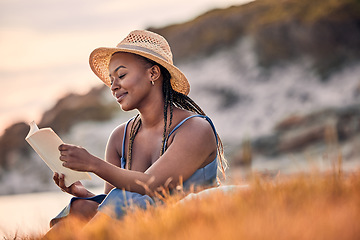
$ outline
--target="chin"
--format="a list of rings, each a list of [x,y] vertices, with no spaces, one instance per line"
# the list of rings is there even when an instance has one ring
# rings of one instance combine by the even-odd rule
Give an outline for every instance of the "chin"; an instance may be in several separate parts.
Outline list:
[[[135,108],[130,106],[119,104],[121,109],[124,111],[131,111],[135,109]]]

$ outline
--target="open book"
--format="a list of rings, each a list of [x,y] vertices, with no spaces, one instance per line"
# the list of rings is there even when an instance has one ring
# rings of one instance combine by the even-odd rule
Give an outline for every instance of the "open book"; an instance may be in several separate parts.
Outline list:
[[[50,128],[45,128],[39,129],[33,120],[30,124],[30,130],[28,134],[25,139],[48,166],[52,171],[61,174],[65,174],[65,185],[68,187],[75,182],[79,180],[91,179],[91,177],[88,173],[84,172],[80,172],[69,169],[62,166],[63,162],[59,159],[60,155],[58,148],[63,142],[57,134]]]

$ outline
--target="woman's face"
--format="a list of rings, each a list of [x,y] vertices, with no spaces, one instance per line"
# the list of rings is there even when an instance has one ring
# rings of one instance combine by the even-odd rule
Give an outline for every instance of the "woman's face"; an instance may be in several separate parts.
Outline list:
[[[127,111],[140,108],[143,104],[147,102],[147,98],[151,87],[151,79],[150,68],[142,61],[136,55],[129,53],[115,53],[112,57],[109,64],[109,70],[111,82],[111,90],[113,95],[117,100],[123,110]]]

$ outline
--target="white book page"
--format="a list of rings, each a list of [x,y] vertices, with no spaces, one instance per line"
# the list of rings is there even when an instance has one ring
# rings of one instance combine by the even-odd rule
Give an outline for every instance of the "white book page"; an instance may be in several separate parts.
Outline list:
[[[62,166],[63,162],[59,159],[60,155],[58,148],[63,142],[57,134],[50,128],[45,128],[39,129],[33,120],[30,124],[30,131],[25,139],[43,160],[53,172],[65,175],[65,185],[68,187],[75,182],[79,180],[91,179],[91,177],[88,173],[84,172],[80,172],[69,169]]]

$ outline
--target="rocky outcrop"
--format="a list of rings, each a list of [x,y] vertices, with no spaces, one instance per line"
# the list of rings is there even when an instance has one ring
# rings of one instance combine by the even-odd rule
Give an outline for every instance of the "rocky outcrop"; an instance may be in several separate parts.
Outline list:
[[[6,170],[17,164],[20,159],[19,156],[29,156],[29,149],[24,139],[27,134],[29,130],[29,125],[23,122],[18,123],[14,124],[6,130],[4,134],[0,138],[0,169]],[[1,176],[1,170],[0,173]]]
[[[277,124],[272,135],[261,137],[252,141],[252,148],[253,152],[263,154],[263,155],[274,156],[282,154],[292,153],[304,151],[308,148],[320,145],[340,144],[353,138],[360,135],[360,105],[352,105],[343,107],[323,110],[307,115],[294,115],[287,118]]]
[[[324,79],[343,66],[358,62],[360,58],[360,2],[356,0],[283,0],[258,0],[245,5],[210,11],[188,22],[151,30],[159,33],[167,38],[172,48],[176,64],[190,65],[201,62],[212,61],[216,64],[197,72],[192,77],[199,80],[200,75],[204,76],[204,83],[195,94],[205,94],[218,100],[213,108],[213,115],[224,115],[226,119],[237,119],[247,114],[245,105],[263,104],[269,111],[257,113],[261,121],[252,121],[256,127],[268,121],[272,110],[279,101],[270,104],[277,92],[262,101],[255,102],[255,97],[259,97],[262,92],[257,96],[246,88],[250,85],[268,81],[271,85],[274,79],[258,77],[258,69],[267,70],[262,76],[271,75],[273,67],[306,59],[314,70]],[[304,151],[310,147],[335,142],[341,144],[360,135],[360,107],[355,105],[318,111],[307,115],[298,114],[287,118],[277,124],[272,134],[233,143],[232,149],[241,149],[228,159],[234,167],[239,161],[244,166],[251,166],[251,159],[259,155],[268,156],[278,156],[284,154]],[[106,101],[108,93],[103,94],[106,88],[94,88],[89,93],[82,95],[72,93],[59,100],[53,108],[45,112],[39,124],[40,128],[50,126],[58,133],[68,133],[74,125],[87,121],[105,121],[111,119],[114,113],[119,111],[115,101]],[[41,162],[36,166],[28,154],[35,154],[24,139],[29,129],[26,123],[17,123],[7,129],[0,139],[0,180],[3,173],[13,169],[17,177],[33,171],[37,167],[45,165]],[[237,70],[241,65],[239,59],[245,58],[246,52],[239,48],[243,41],[251,43],[248,51],[255,55],[254,72],[247,77],[244,73],[248,71],[247,65],[243,65],[241,71]],[[289,96],[298,94],[301,101],[310,101],[312,90],[316,96],[316,89],[302,92],[290,91]],[[220,61],[224,61],[222,67],[231,65],[229,72],[215,72],[214,76],[207,75],[219,66]],[[217,63],[213,57],[222,52],[228,52]],[[231,129],[233,135],[239,135],[247,129]],[[51,177],[45,174],[40,183],[46,185]],[[244,75],[250,82],[244,81],[239,85],[240,75]],[[354,97],[360,95],[360,86],[354,91]],[[21,166],[26,166],[24,172],[19,171],[19,164],[22,160]],[[39,175],[36,171],[31,179],[37,179]],[[231,125],[236,125],[237,121],[230,121]],[[220,84],[225,79],[229,84]],[[215,112],[220,108],[223,112]],[[14,184],[8,187],[14,188]],[[287,77],[287,81],[292,77]]]
[[[249,3],[245,5],[237,6],[226,9],[219,9],[208,12],[188,22],[157,29],[151,27],[150,30],[160,33],[167,38],[172,48],[176,61],[182,61],[189,58],[202,57],[225,48],[229,48],[240,39],[246,37],[252,38],[254,42],[254,49],[258,60],[258,64],[266,69],[280,64],[284,64],[304,58],[311,61],[312,66],[324,80],[333,72],[348,64],[358,62],[360,58],[360,2],[356,0],[335,1],[331,0],[306,0],[302,1],[292,0],[279,1],[275,0],[263,0]]]
[[[93,88],[88,93],[83,95],[71,93],[61,99],[50,109],[44,113],[39,125],[40,128],[50,126],[56,133],[67,133],[71,127],[78,123],[86,121],[105,121],[111,119],[118,110],[119,108],[115,101],[107,101],[105,95],[109,95],[103,91],[108,91],[107,87]],[[24,140],[29,130],[28,124],[21,122],[8,127],[0,138],[0,170],[6,170],[13,168],[33,151],[25,140]],[[0,172],[0,179],[1,177],[1,171]]]
[[[77,123],[90,120],[93,121],[98,121],[109,120],[113,115],[115,110],[119,109],[115,101],[109,102],[105,101],[105,91],[108,91],[108,87],[105,86],[97,88],[94,88],[86,94],[82,95],[71,93],[61,99],[56,103],[54,107],[44,113],[41,120],[39,124],[40,127],[48,126],[52,126],[53,130],[57,132],[67,132],[71,127]]]
[[[269,67],[296,59],[307,57],[313,62],[313,67],[317,69],[320,74],[325,77],[345,64],[360,60],[360,3],[355,0],[334,1],[330,0],[307,0],[303,1],[289,0],[283,1],[269,0],[255,1],[244,5],[231,7],[227,9],[216,9],[208,12],[188,22],[151,30],[159,33],[167,38],[172,48],[175,60],[180,61],[203,57],[225,48],[230,50],[231,46],[246,36],[253,39],[259,66]],[[53,108],[45,112],[39,126],[43,127],[51,125],[56,132],[67,132],[74,124],[87,120],[100,121],[110,119],[116,107],[115,103],[104,103],[103,92],[105,88],[95,88],[85,95],[71,94],[59,100]],[[283,140],[292,138],[290,133],[279,135],[283,130],[279,129],[274,135],[258,139],[255,143],[255,147],[260,151],[271,152],[286,151],[299,148],[301,142],[315,141],[323,136],[324,126],[315,127],[301,136],[297,136],[297,140]],[[6,130],[4,134],[0,139],[0,166],[8,166],[9,157],[15,148],[25,155],[29,148],[23,140],[27,132],[28,126],[24,123],[17,123]],[[211,93],[223,96],[223,100],[221,104],[224,108],[229,108],[244,98],[232,90],[215,88],[210,90]],[[272,150],[265,150],[269,146],[277,146]],[[288,124],[297,118],[287,119]]]

